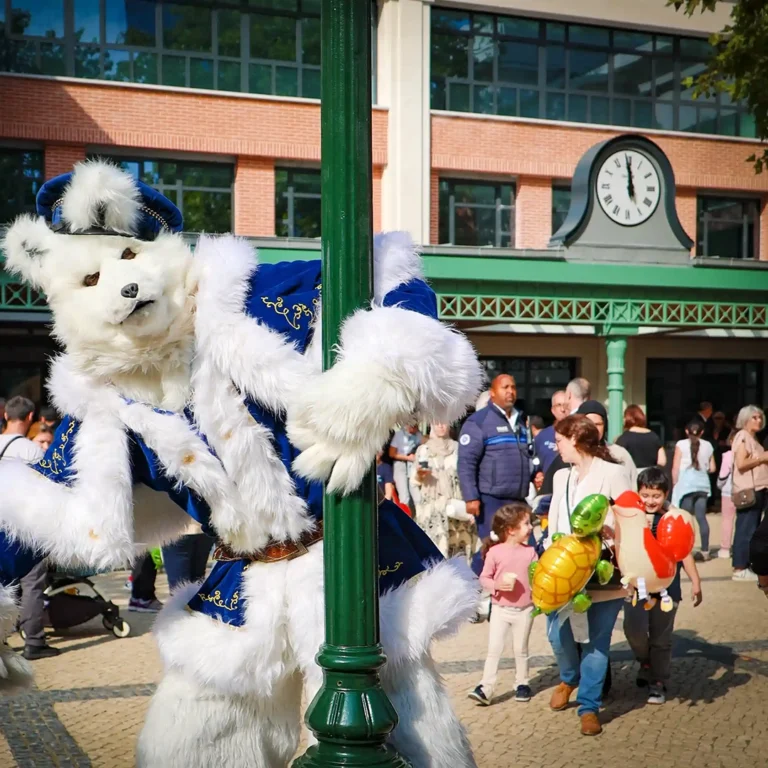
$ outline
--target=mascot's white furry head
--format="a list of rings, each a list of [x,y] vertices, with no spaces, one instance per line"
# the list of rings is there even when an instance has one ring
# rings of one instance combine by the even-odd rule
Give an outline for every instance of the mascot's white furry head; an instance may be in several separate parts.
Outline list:
[[[23,215],[14,222],[5,236],[6,267],[46,293],[54,318],[54,334],[86,370],[104,375],[136,369],[139,356],[145,369],[161,359],[167,361],[169,346],[176,345],[192,335],[195,280],[192,268],[192,254],[179,233],[182,219],[177,209],[158,209],[151,204],[160,196],[117,167],[104,161],[89,161],[76,165],[73,173],[48,181],[38,196],[38,217]]]

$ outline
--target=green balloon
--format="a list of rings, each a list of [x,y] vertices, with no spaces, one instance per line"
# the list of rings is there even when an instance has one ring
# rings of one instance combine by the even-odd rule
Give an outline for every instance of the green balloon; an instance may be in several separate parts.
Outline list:
[[[530,563],[528,570],[528,574],[529,582],[532,586],[534,580],[534,576],[539,562],[535,561]]]
[[[603,526],[610,507],[610,500],[602,494],[592,494],[581,501],[570,515],[570,521],[572,532],[577,536],[582,537],[598,533]]]
[[[610,581],[614,574],[615,569],[614,564],[607,560],[599,560],[595,569],[599,584],[601,585],[605,585]]]
[[[551,535],[551,542],[554,543],[564,536],[565,534],[561,532],[556,532]]]
[[[576,613],[585,613],[590,607],[592,603],[592,599],[585,592],[581,592],[573,597],[573,608]]]

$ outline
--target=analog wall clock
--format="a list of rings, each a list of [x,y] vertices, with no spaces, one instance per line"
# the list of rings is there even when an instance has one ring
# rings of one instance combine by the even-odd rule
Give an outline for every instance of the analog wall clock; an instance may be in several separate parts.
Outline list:
[[[661,195],[659,174],[655,165],[648,155],[635,149],[623,149],[611,153],[601,164],[597,172],[595,194],[603,211],[613,221],[623,226],[635,226],[648,220],[657,208]]]

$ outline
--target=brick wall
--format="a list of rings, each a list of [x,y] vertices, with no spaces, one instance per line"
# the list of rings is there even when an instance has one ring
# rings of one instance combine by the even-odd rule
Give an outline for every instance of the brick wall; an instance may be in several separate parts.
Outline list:
[[[692,254],[695,254],[695,245],[697,226],[697,190],[693,188],[677,186],[676,207],[678,217],[683,228],[690,238],[694,240],[694,245],[692,249]]]
[[[234,188],[234,228],[235,234],[246,236],[271,236],[275,234],[275,164],[272,158],[241,156],[237,159]]]
[[[527,176],[520,176],[517,180],[517,185],[515,207],[515,247],[539,249],[546,248],[551,234],[552,218],[552,187],[550,178]]]
[[[44,170],[46,179],[71,171],[74,164],[79,161],[84,160],[86,156],[85,147],[82,145],[77,145],[46,143],[44,150]]]

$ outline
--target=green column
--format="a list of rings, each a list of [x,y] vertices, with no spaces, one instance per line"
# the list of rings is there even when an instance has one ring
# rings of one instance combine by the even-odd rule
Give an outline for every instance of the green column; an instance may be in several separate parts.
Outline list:
[[[324,496],[325,605],[326,639],[316,659],[324,671],[324,684],[308,709],[307,722],[319,742],[293,764],[305,768],[317,766],[381,766],[405,768],[408,764],[385,744],[397,721],[397,714],[380,686],[379,670],[386,660],[379,642],[377,546],[377,510],[373,472],[369,472],[360,489],[346,497]],[[322,67],[321,144],[322,164],[322,222],[323,296],[322,307],[324,368],[333,365],[342,319],[368,302],[372,295],[371,69],[371,3],[364,0],[323,0],[321,21]]]
[[[627,347],[627,339],[623,336],[608,336],[606,340],[608,384],[609,404],[608,410],[609,418],[608,442],[613,442],[621,434],[623,423],[625,358]]]

